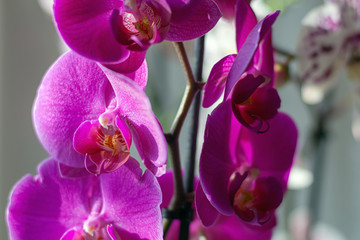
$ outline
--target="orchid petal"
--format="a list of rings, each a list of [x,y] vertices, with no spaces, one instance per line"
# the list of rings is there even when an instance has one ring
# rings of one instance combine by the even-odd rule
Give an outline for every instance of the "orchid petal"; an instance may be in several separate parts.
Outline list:
[[[161,190],[157,181],[153,174],[151,172],[147,171],[143,174],[136,160],[131,157],[122,167],[112,173],[100,175],[102,192],[104,201],[103,206],[103,211],[105,215],[105,218],[110,219],[113,221],[115,229],[120,228],[126,229],[128,232],[138,234],[140,238],[153,239],[162,239],[162,218],[160,209],[161,199]]]
[[[140,68],[143,67],[144,63],[146,66],[146,62],[145,60],[146,52],[144,51],[135,52],[137,51],[131,51],[129,57],[125,60],[122,62],[114,64],[102,64],[105,66],[113,70],[114,71],[125,74],[134,72]]]
[[[123,7],[123,1],[103,0],[89,0],[83,1],[61,0],[54,0],[54,15],[56,23],[60,33],[65,41],[73,50],[86,57],[100,62],[107,63],[120,62],[127,58],[129,54],[129,50],[115,40],[110,25],[110,17],[113,9]]]
[[[62,240],[72,240],[83,239],[82,231],[75,227],[73,228],[72,228],[65,232],[61,238],[59,239]]]
[[[88,177],[92,174],[84,168],[85,167],[77,168],[71,167],[66,165],[59,162],[58,163],[58,167],[60,175],[63,178],[73,178]]]
[[[228,20],[231,20],[236,16],[235,11],[235,7],[237,0],[215,0],[222,14],[222,18],[223,17]]]
[[[184,19],[188,18],[193,14],[195,9],[197,9],[198,5],[199,5],[200,1],[196,0],[166,0],[171,10],[171,22],[177,24],[175,23],[180,23],[184,21]]]
[[[87,120],[96,120],[106,109],[112,90],[106,76],[96,63],[79,56],[73,52],[68,52],[58,59],[50,68],[45,75],[38,90],[33,109],[33,119],[35,129],[40,141],[46,150],[57,160],[69,166],[76,167],[83,167],[84,156],[73,149],[73,135],[75,131],[81,123]]]
[[[202,187],[211,204],[221,213],[225,215],[230,215],[234,213],[228,194],[228,186],[230,177],[236,167],[236,163],[232,154],[232,150],[230,148],[235,146],[234,142],[237,142],[241,124],[237,120],[232,114],[231,105],[230,101],[227,101],[220,104],[209,116],[206,124],[204,142],[201,154],[199,166],[200,179]],[[231,127],[232,131],[228,131]]]
[[[139,54],[131,54],[128,60],[118,64],[103,64],[103,65],[111,70],[126,76],[134,81],[135,81],[144,91],[147,84],[148,76],[148,68],[147,63],[145,59],[145,52],[139,52]],[[136,57],[139,56],[140,60],[144,57],[142,64],[136,69],[133,72],[134,66],[131,64],[135,64],[135,66],[137,66],[139,62],[138,63]]]
[[[148,76],[148,68],[146,60],[145,59],[143,63],[135,72],[124,74],[124,75],[133,80],[139,85],[142,90],[145,90],[145,88],[147,84]]]
[[[259,210],[263,210],[266,211],[270,210],[274,210],[281,204],[284,194],[284,192],[281,184],[276,178],[272,177],[267,177],[265,178],[260,178],[256,180],[254,189],[254,193],[258,196],[254,202],[254,206]]]
[[[170,170],[158,178],[157,179],[161,188],[162,193],[162,197],[163,197],[161,205],[160,204],[161,209],[166,208],[169,206],[174,193],[173,173],[171,169]]]
[[[231,99],[234,104],[240,104],[247,100],[256,90],[259,86],[265,82],[265,78],[261,75],[256,77],[254,75],[250,74],[244,74],[245,76],[240,79],[239,80],[234,87],[231,95]]]
[[[98,142],[98,137],[100,129],[100,125],[99,121],[95,120],[96,121],[85,121],[82,123],[80,125],[77,129],[74,134],[74,149],[78,152],[82,154],[93,154],[102,150],[102,149]]]
[[[244,72],[248,66],[254,55],[258,47],[259,42],[263,39],[270,29],[272,25],[275,21],[280,12],[276,11],[267,16],[261,21],[252,29],[244,43],[239,51],[239,52],[229,73],[227,82],[226,83],[224,99],[228,99],[227,98],[231,91],[234,86]]]
[[[172,19],[170,23],[169,31],[165,38],[166,40],[171,41],[185,41],[197,38],[203,35],[212,29],[220,18],[221,14],[216,4],[211,0],[187,0],[187,4],[191,5],[191,9],[188,6],[180,10],[174,7],[176,4],[178,8],[182,4],[178,4],[184,2],[184,0],[168,0],[169,5],[172,9]],[[178,14],[179,17],[174,16]],[[176,21],[180,19],[183,21]]]
[[[119,227],[115,227],[114,225],[108,225],[107,228],[107,232],[110,237],[111,240],[117,240],[121,239],[132,240],[143,240],[143,239],[139,237],[139,235],[135,233],[131,233]]]
[[[274,87],[274,52],[272,44],[271,32],[272,32],[270,29],[269,31],[266,35],[263,40],[259,45],[259,47],[257,53],[254,58],[254,63],[256,64],[256,68],[264,75],[268,77],[269,77],[270,81],[269,85]]]
[[[233,55],[229,55],[223,58],[214,65],[209,75],[209,77],[204,88],[203,99],[203,101],[202,106],[206,108],[209,107],[214,104],[219,97],[220,97],[224,90],[227,78],[236,56],[234,53]]]
[[[241,144],[247,159],[249,159],[251,166],[265,173],[270,173],[274,176],[277,175],[281,177],[288,173],[293,162],[295,150],[296,150],[297,136],[297,130],[295,124],[291,118],[285,114],[280,112],[268,122],[272,127],[266,132],[262,134],[258,134],[248,129],[242,129],[242,133]]]
[[[36,178],[29,175],[22,178],[14,187],[11,193],[7,214],[7,220],[11,239],[28,239],[29,236],[36,236],[36,239],[59,239],[66,231],[74,226],[82,226],[82,222],[86,219],[89,214],[88,204],[101,201],[99,185],[94,182],[94,176],[87,177],[76,179],[67,179],[61,178],[58,169],[57,162],[52,159],[42,162],[38,169],[39,174]]]
[[[104,68],[104,71],[108,78],[114,90],[118,103],[116,109],[120,116],[124,117],[132,133],[134,142],[139,153],[145,164],[145,166],[158,176],[164,173],[167,157],[167,143],[161,127],[154,114],[152,111],[150,102],[148,98],[140,87],[128,78],[122,75],[117,74],[110,70]]]
[[[196,188],[195,195],[195,203],[196,211],[202,223],[205,227],[211,227],[216,221],[220,214],[211,204],[207,198],[202,188],[200,183],[199,183]]]
[[[245,0],[238,0],[236,3],[235,12],[236,10],[236,23],[235,21],[236,27],[236,39],[237,51],[239,51],[242,47],[247,37],[251,31],[256,25],[257,24],[257,20],[255,14],[252,9],[249,3]]]
[[[251,74],[244,74],[240,80],[236,84],[233,89],[231,96],[232,107],[234,114],[239,121],[241,123],[246,127],[255,131],[256,132],[262,132],[267,131],[269,126],[266,121],[270,119],[276,115],[280,106],[281,101],[279,96],[276,90],[272,88],[267,85],[260,87],[259,86],[265,82],[265,78],[262,75],[255,77]]]
[[[249,239],[254,240],[270,240],[272,236],[272,230],[268,229],[256,228],[245,223],[239,219],[235,214],[231,216],[220,216],[220,217],[216,225],[208,229],[204,233],[206,239],[211,240],[225,239],[228,240]]]

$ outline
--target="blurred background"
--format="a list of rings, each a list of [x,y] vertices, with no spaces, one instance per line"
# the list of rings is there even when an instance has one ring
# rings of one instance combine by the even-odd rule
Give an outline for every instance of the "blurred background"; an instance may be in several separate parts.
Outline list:
[[[317,221],[311,224],[314,231],[314,239],[339,240],[347,239],[356,240],[360,238],[360,191],[358,181],[358,172],[360,168],[360,143],[354,140],[351,131],[352,111],[345,111],[326,121],[327,140],[324,146],[324,165],[312,175],[314,158],[309,150],[317,115],[318,108],[310,107],[302,103],[296,78],[292,77],[288,84],[279,89],[282,100],[282,109],[293,117],[298,126],[300,135],[297,162],[297,171],[291,175],[290,189],[285,197],[285,201],[278,213],[280,222],[273,239],[303,239],[303,233],[309,223],[307,219],[309,211],[315,213]],[[13,185],[25,174],[36,174],[36,166],[48,156],[38,141],[33,129],[31,111],[37,88],[45,72],[61,53],[61,44],[51,17],[42,9],[37,1],[13,0],[0,0],[0,150],[0,213],[0,239],[8,239],[4,216],[9,193]],[[146,90],[151,99],[154,111],[162,124],[165,131],[169,130],[172,121],[183,93],[184,85],[184,75],[170,43],[165,43],[151,48],[147,57],[149,68],[149,84]],[[309,10],[318,5],[322,4],[322,0],[298,0],[282,13],[274,26],[273,35],[274,45],[290,53],[294,53],[301,20]],[[210,33],[205,42],[210,50],[205,53],[206,62],[204,77],[206,79],[211,66],[225,54],[234,53],[234,38],[229,38],[231,24],[222,21],[216,29]],[[319,203],[315,209],[309,210],[310,186],[312,182],[319,182],[315,202]],[[181,137],[182,157],[186,156],[189,145],[186,130],[187,122]],[[339,99],[349,91],[349,84],[343,82],[332,98]],[[200,129],[204,128],[205,120],[209,110],[202,110]],[[192,43],[186,45],[191,56]],[[253,0],[254,4],[261,0]],[[260,7],[259,12],[265,10]],[[200,147],[202,138],[200,133]],[[290,70],[294,68],[292,63]]]

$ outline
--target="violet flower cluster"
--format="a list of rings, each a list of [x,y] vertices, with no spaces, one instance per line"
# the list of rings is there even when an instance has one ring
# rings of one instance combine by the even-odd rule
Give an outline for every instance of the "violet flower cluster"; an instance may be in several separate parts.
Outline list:
[[[223,99],[207,118],[204,140],[199,165],[200,177],[195,179],[195,200],[193,204],[196,214],[190,228],[190,239],[224,239],[270,239],[276,222],[275,211],[280,204],[286,191],[289,172],[293,162],[297,139],[297,131],[293,120],[284,113],[279,112],[280,98],[274,86],[274,63],[271,39],[271,28],[280,12],[274,12],[258,22],[247,0],[228,1],[198,0],[87,0],[83,1],[55,0],[53,8],[55,22],[59,32],[71,50],[60,57],[47,71],[39,87],[33,107],[34,128],[41,143],[51,157],[39,164],[37,177],[26,175],[14,187],[11,193],[7,210],[7,220],[10,239],[59,239],[63,240],[122,239],[163,239],[162,209],[170,208],[175,185],[172,171],[167,171],[167,142],[162,128],[151,108],[151,103],[144,91],[148,79],[147,64],[145,58],[148,47],[166,40],[179,42],[199,38],[212,29],[223,14],[234,18],[236,25],[236,40],[238,53],[226,56],[214,65],[204,89],[203,107],[211,107],[223,94]],[[164,239],[178,239],[179,221],[174,221]],[[133,142],[144,166],[144,171],[130,151]]]

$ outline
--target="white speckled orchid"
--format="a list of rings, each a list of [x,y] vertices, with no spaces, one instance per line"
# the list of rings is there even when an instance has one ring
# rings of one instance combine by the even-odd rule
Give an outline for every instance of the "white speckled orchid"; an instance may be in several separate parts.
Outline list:
[[[316,8],[309,12],[307,16],[303,19],[303,24],[298,41],[296,53],[298,60],[298,71],[302,81],[302,95],[305,102],[311,104],[316,104],[322,101],[325,96],[330,90],[334,89],[341,79],[340,73],[347,67],[349,77],[353,85],[352,92],[355,98],[355,116],[359,116],[360,110],[360,74],[358,70],[359,66],[360,48],[360,2],[355,0],[327,0],[323,5]],[[353,126],[354,136],[360,136],[360,131],[359,120],[356,119]]]
[[[321,101],[326,93],[337,84],[339,70],[347,65],[351,65],[358,58],[360,50],[360,4],[358,1],[346,0],[327,0],[325,4],[312,10],[308,14],[303,20],[303,24],[298,41],[297,50],[299,73],[303,81],[303,98],[308,103],[317,103]]]

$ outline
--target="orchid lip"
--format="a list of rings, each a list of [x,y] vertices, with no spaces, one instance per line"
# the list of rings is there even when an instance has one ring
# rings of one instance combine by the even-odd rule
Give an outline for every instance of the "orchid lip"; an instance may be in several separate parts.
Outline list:
[[[84,162],[85,167],[90,173],[99,174],[103,172],[111,172],[115,170],[125,163],[130,158],[131,135],[130,131],[126,124],[125,119],[120,117],[113,112],[109,111],[102,114],[97,121],[86,121],[82,123],[74,133],[73,144],[76,151],[85,155]]]
[[[103,238],[103,230],[106,228],[107,224],[101,216],[95,216],[97,215],[92,216],[92,215],[84,222],[83,227],[84,232],[88,234],[93,237],[97,237],[99,240],[102,236]]]
[[[105,221],[103,217],[101,215],[95,214],[91,214],[86,220],[83,224],[82,228],[80,227],[75,227],[66,231],[62,237],[61,239],[85,240],[92,239],[96,240],[115,239],[120,239],[118,238],[113,238],[114,236],[116,237],[117,233],[115,229],[111,228],[112,226],[112,225]],[[111,230],[111,232],[108,231],[108,230],[110,226]]]
[[[125,8],[121,11],[114,9],[111,18],[111,24],[113,33],[117,41],[122,44],[127,46],[128,49],[135,51],[142,51],[147,49],[151,44],[159,42],[164,38],[163,34],[168,31],[169,23],[170,17],[169,13],[164,13],[164,6],[150,2],[142,1],[138,3],[132,0],[125,1]],[[161,13],[165,14],[161,15]]]
[[[252,224],[259,225],[263,225],[270,221],[272,217],[272,211],[278,207],[282,200],[283,193],[281,183],[273,177],[259,177],[259,170],[253,168],[241,175],[242,181],[231,185],[233,189],[236,184],[240,184],[235,194],[230,195],[236,215],[243,220]],[[236,172],[234,179],[239,179],[240,173]]]

